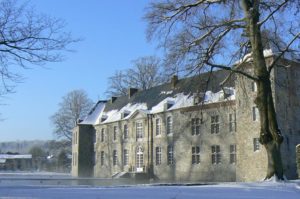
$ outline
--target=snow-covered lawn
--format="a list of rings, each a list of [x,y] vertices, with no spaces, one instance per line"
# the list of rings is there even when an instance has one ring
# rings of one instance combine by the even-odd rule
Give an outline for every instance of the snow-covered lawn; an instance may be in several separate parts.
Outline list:
[[[90,198],[109,199],[190,199],[197,199],[201,198],[206,199],[213,199],[217,198],[228,199],[278,199],[300,199],[300,181],[290,181],[283,183],[269,182],[247,183],[221,183],[217,185],[189,186],[167,186],[149,185],[127,186],[105,187],[83,186],[40,186],[42,185],[34,186],[27,185],[17,186],[10,186],[0,185],[0,198],[78,198],[82,198],[86,199]]]

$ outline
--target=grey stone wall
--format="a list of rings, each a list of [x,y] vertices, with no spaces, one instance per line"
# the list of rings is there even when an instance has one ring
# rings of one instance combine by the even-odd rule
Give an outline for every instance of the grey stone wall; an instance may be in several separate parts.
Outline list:
[[[154,118],[161,118],[163,122],[162,125],[162,134],[153,138],[154,148],[153,146],[154,161],[156,158],[155,149],[158,145],[162,150],[162,161],[160,165],[154,165],[154,175],[159,179],[165,181],[176,181],[180,182],[187,181],[235,181],[236,177],[235,172],[235,164],[229,164],[230,155],[229,150],[231,145],[236,145],[235,132],[229,133],[228,116],[229,113],[234,113],[235,108],[232,105],[228,106],[221,104],[219,106],[211,108],[205,108],[195,107],[195,109],[183,110],[179,110],[170,112],[166,112],[155,115]],[[201,118],[201,108],[202,110],[203,122],[200,126],[200,135],[192,135],[191,130],[191,118]],[[212,154],[211,149],[212,145],[219,145],[221,150],[221,163],[216,165],[212,164]],[[218,134],[211,134],[211,115],[219,115],[220,120],[219,125],[220,130]],[[192,164],[192,146],[200,146],[200,164]],[[174,165],[167,165],[167,147],[170,143],[174,146]],[[166,117],[172,116],[173,120],[173,134],[169,135],[166,134]]]
[[[96,135],[100,138],[101,130],[102,128],[105,129],[105,139],[103,143],[99,138],[95,145],[96,159],[96,163],[94,167],[95,177],[102,177],[109,178],[121,172],[136,172],[136,151],[138,147],[142,147],[143,151],[143,172],[147,172],[150,168],[150,159],[151,153],[149,153],[150,147],[150,143],[151,139],[149,139],[150,134],[148,122],[147,115],[142,115],[138,114],[134,117],[129,120],[123,120],[107,124],[103,124],[96,126]],[[136,122],[143,122],[143,138],[139,139],[136,138]],[[129,156],[128,161],[128,165],[123,165],[124,159],[124,155],[123,153],[124,149],[128,150],[128,154]],[[128,128],[128,139],[124,140],[124,125],[127,124]],[[113,152],[115,149],[117,152],[117,164],[113,166]],[[117,139],[113,141],[113,131],[115,125],[117,128]],[[103,151],[105,155],[104,161],[104,165],[101,165],[101,160],[100,162],[101,151]]]
[[[91,125],[78,125],[75,129],[74,127],[72,146],[72,176],[79,177],[92,177],[93,175],[94,156],[94,152],[93,139],[95,131],[93,126]]]

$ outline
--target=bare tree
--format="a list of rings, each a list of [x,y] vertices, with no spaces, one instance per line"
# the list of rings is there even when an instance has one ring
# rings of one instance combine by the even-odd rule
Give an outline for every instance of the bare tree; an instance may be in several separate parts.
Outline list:
[[[74,90],[65,95],[62,99],[62,102],[59,104],[59,108],[57,112],[50,118],[52,122],[54,125],[54,133],[58,138],[66,140],[66,145],[71,146],[72,135],[72,131],[73,129],[76,125],[79,119],[82,119],[82,117],[86,116],[91,109],[93,105],[93,102],[88,97],[85,91],[81,90]]]
[[[165,76],[162,69],[159,58],[152,56],[147,56],[145,57],[141,57],[137,59],[132,61],[132,67],[124,71],[116,71],[114,75],[109,78],[109,86],[106,92],[109,96],[119,96],[126,95],[129,87],[136,88],[143,90],[148,89],[155,86],[165,82],[166,80]]]
[[[23,68],[27,68],[29,64],[41,65],[47,62],[56,62],[64,60],[61,52],[67,50],[68,45],[78,40],[72,39],[71,34],[64,31],[66,25],[64,21],[51,17],[37,13],[34,9],[29,6],[28,2],[21,4],[16,0],[1,0],[0,3],[0,74],[1,78],[0,89],[0,96],[8,92],[13,92],[14,84],[22,81],[22,75],[20,75],[16,66]]]
[[[128,84],[126,72],[120,71],[116,71],[114,75],[110,77],[109,77],[108,81],[109,79],[108,85],[109,85],[106,91],[106,94],[109,96],[122,96],[127,94]]]
[[[268,167],[266,179],[276,175],[279,179],[283,179],[283,169],[280,148],[283,138],[278,126],[271,88],[270,73],[280,58],[284,56],[287,52],[291,51],[299,45],[299,13],[300,3],[296,0],[161,0],[149,4],[145,18],[148,22],[148,37],[150,40],[156,38],[160,41],[161,46],[165,48],[166,54],[166,64],[180,66],[182,70],[190,72],[210,70],[217,68],[228,70],[234,73],[242,75],[255,81],[258,86],[258,92],[255,102],[259,110],[261,127],[260,134],[260,141],[266,149],[268,157]],[[268,67],[265,61],[263,52],[267,44],[272,46],[278,53],[273,62]],[[248,72],[243,70],[242,66],[245,62],[250,63],[254,69],[254,74]],[[242,59],[238,64],[233,64]],[[244,58],[246,54],[251,55]]]

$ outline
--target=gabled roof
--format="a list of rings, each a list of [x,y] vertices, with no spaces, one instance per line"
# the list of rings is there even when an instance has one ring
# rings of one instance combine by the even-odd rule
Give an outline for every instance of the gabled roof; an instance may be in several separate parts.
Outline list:
[[[187,95],[195,93],[199,93],[207,91],[217,92],[221,90],[220,84],[229,74],[230,72],[223,70],[216,71],[205,73],[195,76],[182,79],[179,79],[175,87],[173,89],[172,83],[168,83],[153,87],[149,89],[136,92],[130,99],[128,95],[119,97],[115,100],[113,102],[109,101],[107,103],[104,110],[106,112],[113,110],[119,110],[127,104],[146,103],[148,110],[162,101],[168,97],[174,97],[176,94],[181,93]],[[228,87],[234,87],[234,81],[230,81],[225,85]],[[209,83],[207,84],[208,79],[210,79]]]
[[[98,101],[92,109],[88,114],[80,123],[81,124],[94,125],[98,123],[99,123],[100,119],[101,116],[103,112],[105,107],[106,101]]]
[[[121,120],[130,119],[136,112],[142,112],[146,115],[150,113],[157,113],[169,110],[173,110],[194,105],[194,94],[204,95],[204,103],[212,103],[217,102],[220,100],[224,100],[224,92],[229,92],[232,97],[228,100],[234,100],[235,93],[234,92],[234,82],[233,78],[226,82],[226,91],[221,90],[220,83],[229,75],[229,71],[221,70],[205,73],[195,76],[177,80],[175,85],[171,82],[156,86],[146,90],[136,92],[130,98],[128,95],[119,97],[110,101],[99,101],[88,115],[80,124],[85,124],[94,125],[102,123],[109,123]]]

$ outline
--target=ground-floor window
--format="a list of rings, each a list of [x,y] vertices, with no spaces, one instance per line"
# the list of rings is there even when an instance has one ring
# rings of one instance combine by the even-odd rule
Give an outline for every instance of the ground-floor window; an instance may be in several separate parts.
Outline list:
[[[127,149],[124,149],[123,152],[123,165],[126,166],[128,165],[129,161],[129,153]]]
[[[104,151],[101,151],[100,156],[100,165],[103,166],[104,164]]]
[[[157,147],[155,148],[156,158],[156,165],[160,165],[161,163],[161,157],[162,153],[161,155],[162,150],[161,152],[161,147]]]
[[[117,164],[117,150],[113,150],[113,166],[116,166]]]
[[[174,150],[173,145],[168,145],[167,152],[167,161],[168,165],[170,165],[174,164]]]
[[[214,145],[210,148],[212,148],[212,164],[220,164],[221,162],[221,155],[220,146],[218,145]]]
[[[236,145],[230,145],[230,164],[235,164],[236,162]]]
[[[199,164],[200,162],[200,146],[193,146],[192,149],[192,164]]]

